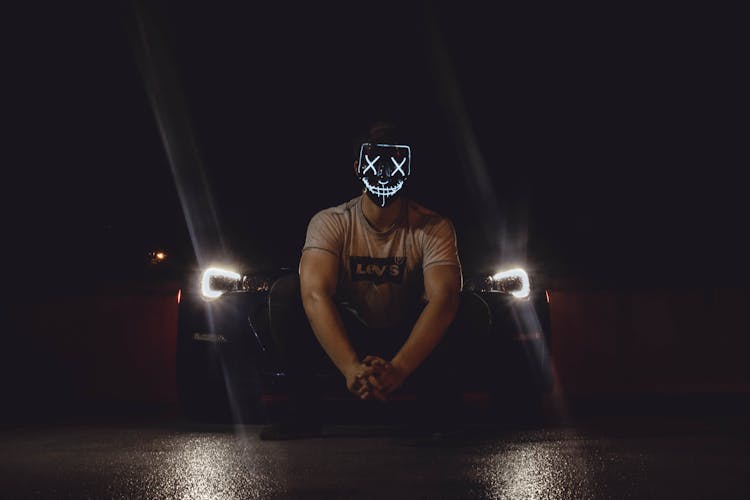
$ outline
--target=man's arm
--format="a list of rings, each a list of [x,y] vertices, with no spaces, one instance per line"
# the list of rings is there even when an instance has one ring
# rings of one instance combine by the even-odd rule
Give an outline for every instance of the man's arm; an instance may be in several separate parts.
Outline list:
[[[339,312],[333,299],[338,278],[338,260],[336,256],[324,250],[311,249],[303,252],[299,267],[302,302],[313,331],[324,350],[344,376],[349,390],[359,395],[357,382],[371,371],[361,363],[347,335]]]
[[[456,266],[438,264],[427,268],[424,272],[424,283],[426,295],[428,302],[412,329],[411,333],[404,344],[391,361],[395,373],[395,387],[384,387],[385,391],[390,392],[398,387],[427,357],[438,344],[455,317],[459,306],[459,296],[461,288],[461,276],[460,269]]]

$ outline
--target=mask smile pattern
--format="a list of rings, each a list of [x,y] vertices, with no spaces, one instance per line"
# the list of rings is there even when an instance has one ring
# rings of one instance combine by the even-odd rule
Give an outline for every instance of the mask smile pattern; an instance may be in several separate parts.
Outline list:
[[[362,180],[367,190],[378,196],[393,196],[403,187],[404,181],[400,179],[395,186],[374,186],[368,182],[367,178],[363,178]],[[377,181],[380,183],[381,181]]]

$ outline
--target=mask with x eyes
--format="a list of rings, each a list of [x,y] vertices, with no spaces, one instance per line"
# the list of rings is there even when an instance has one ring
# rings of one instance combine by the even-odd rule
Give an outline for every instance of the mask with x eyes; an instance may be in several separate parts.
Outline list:
[[[357,171],[357,175],[363,184],[368,195],[378,206],[384,207],[394,200],[403,187],[410,173],[410,147],[405,145],[398,145],[365,143],[361,145]]]

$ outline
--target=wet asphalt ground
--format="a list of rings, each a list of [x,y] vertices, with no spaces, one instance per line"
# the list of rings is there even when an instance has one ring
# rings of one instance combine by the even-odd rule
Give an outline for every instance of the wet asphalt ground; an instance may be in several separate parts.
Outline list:
[[[258,436],[261,426],[196,423],[176,416],[72,419],[57,422],[13,423],[0,426],[0,497],[5,498],[122,498],[333,499],[344,498],[429,499],[452,498],[564,499],[653,498],[706,499],[750,498],[750,436],[747,413],[671,414],[592,415],[528,424],[462,423],[460,432],[437,439],[400,434],[399,424],[334,423],[326,426],[321,437],[289,441],[261,441]]]

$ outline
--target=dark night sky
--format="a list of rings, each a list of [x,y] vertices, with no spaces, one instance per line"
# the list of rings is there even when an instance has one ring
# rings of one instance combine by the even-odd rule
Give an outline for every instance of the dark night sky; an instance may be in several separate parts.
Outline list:
[[[308,218],[319,209],[351,199],[359,191],[351,170],[352,142],[370,118],[391,115],[412,132],[414,152],[411,196],[455,220],[465,265],[485,270],[500,264],[502,251],[518,252],[549,274],[625,281],[641,268],[663,272],[669,279],[705,268],[716,282],[750,277],[745,261],[746,191],[742,173],[748,166],[746,43],[734,12],[663,10],[521,10],[445,2],[426,10],[424,4],[374,3],[359,7],[283,3],[149,2],[148,8],[128,3],[51,4],[11,10],[5,117],[11,126],[4,169],[6,232],[17,245],[5,246],[10,258],[22,252],[37,269],[91,263],[100,270],[123,268],[157,245],[181,255],[189,248],[187,228],[148,92],[157,84],[167,133],[177,154],[177,169],[205,172],[218,223],[228,254],[250,266],[295,264]],[[457,89],[466,120],[459,120],[445,88]],[[487,170],[486,182],[469,174],[476,162],[478,152]],[[479,185],[499,211],[492,213],[475,188]],[[187,187],[188,196],[198,207],[206,205]],[[196,216],[211,225],[205,210]]]

